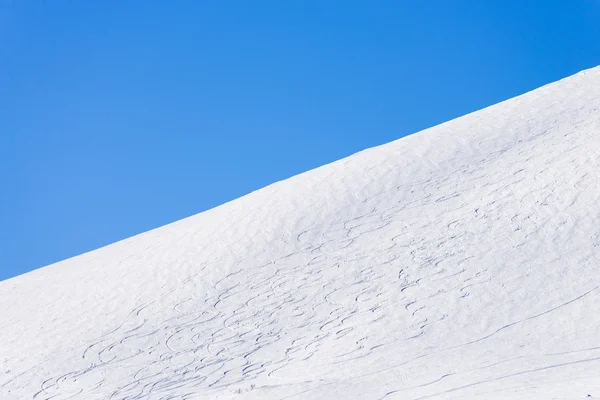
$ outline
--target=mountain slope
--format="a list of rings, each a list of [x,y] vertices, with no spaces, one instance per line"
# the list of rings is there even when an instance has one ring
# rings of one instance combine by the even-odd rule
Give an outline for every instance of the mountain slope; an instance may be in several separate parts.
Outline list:
[[[0,282],[0,399],[327,399],[583,398],[600,397],[600,68],[595,68],[469,115],[280,182],[206,212],[4,282]]]

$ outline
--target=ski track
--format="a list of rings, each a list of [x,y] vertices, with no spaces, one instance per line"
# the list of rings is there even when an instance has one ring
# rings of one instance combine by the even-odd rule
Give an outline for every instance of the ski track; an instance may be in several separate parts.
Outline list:
[[[600,70],[595,68],[464,117],[275,184],[218,208],[78,257],[0,283],[0,399],[62,400],[66,399],[155,400],[220,399],[454,399],[462,398],[583,399],[600,395]]]

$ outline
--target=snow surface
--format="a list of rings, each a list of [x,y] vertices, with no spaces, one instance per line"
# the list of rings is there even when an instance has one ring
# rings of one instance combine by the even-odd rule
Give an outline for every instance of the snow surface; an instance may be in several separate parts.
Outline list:
[[[280,182],[206,212],[56,264],[0,283],[0,400],[10,399],[187,399],[579,399],[600,397],[600,66],[472,114]]]

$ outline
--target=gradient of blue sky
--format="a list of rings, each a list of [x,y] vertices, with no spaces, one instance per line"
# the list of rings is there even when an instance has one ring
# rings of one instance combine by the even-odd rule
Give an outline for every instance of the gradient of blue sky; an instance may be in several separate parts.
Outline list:
[[[481,108],[600,63],[600,2],[595,0],[377,1],[154,1],[0,0],[0,280],[5,279],[211,208],[273,182]]]

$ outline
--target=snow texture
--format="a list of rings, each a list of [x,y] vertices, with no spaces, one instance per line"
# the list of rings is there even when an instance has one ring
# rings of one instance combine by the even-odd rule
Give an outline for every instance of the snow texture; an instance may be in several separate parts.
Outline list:
[[[179,400],[206,399],[600,399],[600,66],[466,116],[274,184],[219,207],[160,228],[0,283],[0,400],[125,399]]]

